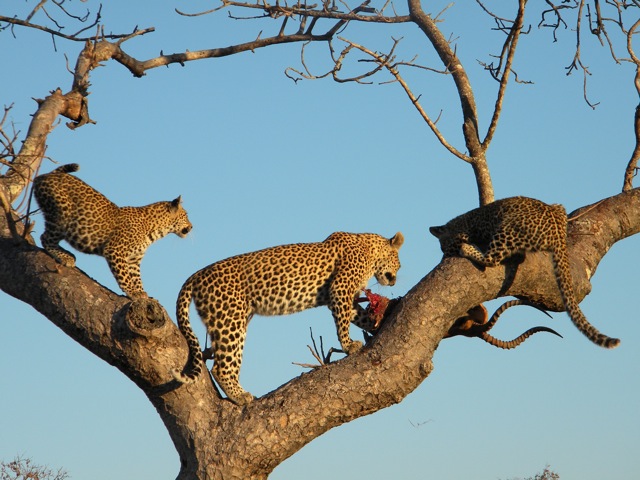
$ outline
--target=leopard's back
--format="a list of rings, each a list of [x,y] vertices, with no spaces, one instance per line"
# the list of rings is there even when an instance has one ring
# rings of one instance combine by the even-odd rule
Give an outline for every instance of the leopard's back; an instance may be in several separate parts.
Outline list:
[[[491,248],[492,254],[502,259],[528,251],[550,251],[557,245],[566,245],[566,213],[562,205],[548,205],[536,199],[525,197],[511,197],[493,202],[485,206],[474,209],[455,218],[442,227],[431,227],[430,231],[440,240],[444,256],[459,256],[462,243],[471,243],[485,250]]]
[[[256,314],[265,316],[289,314],[327,304],[329,299],[329,280],[334,269],[339,249],[334,245],[329,245],[322,243],[309,243],[278,246],[241,257],[240,261],[244,269],[246,293],[251,302],[251,307]],[[268,265],[269,278],[266,278],[265,265]]]
[[[116,205],[95,189],[76,177],[67,173],[78,169],[76,163],[60,167],[49,173],[36,177],[34,184],[34,195],[42,211],[45,221],[45,228],[52,229],[59,233],[68,243],[81,252],[101,254],[104,246],[115,227],[119,209]]]

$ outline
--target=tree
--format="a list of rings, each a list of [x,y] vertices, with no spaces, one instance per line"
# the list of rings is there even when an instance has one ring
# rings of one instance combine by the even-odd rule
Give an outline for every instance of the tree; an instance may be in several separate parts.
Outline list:
[[[247,4],[227,1],[224,6],[234,12],[248,9],[277,23],[278,33],[222,49],[166,54],[143,61],[128,53],[128,45],[153,31],[150,27],[125,34],[106,34],[109,25],[101,26],[101,11],[86,19],[93,24],[74,35],[61,34],[57,26],[46,27],[55,42],[86,42],[74,65],[72,86],[56,89],[40,101],[20,148],[18,135],[11,133],[4,117],[4,166],[0,194],[5,213],[0,244],[0,287],[5,293],[31,305],[87,349],[125,373],[146,394],[162,418],[182,459],[179,478],[266,477],[280,462],[329,429],[401,401],[431,374],[433,353],[454,322],[473,307],[496,297],[511,295],[530,299],[554,312],[563,309],[544,254],[528,255],[514,279],[510,268],[496,268],[481,272],[468,262],[459,259],[443,261],[406,295],[367,350],[295,379],[242,410],[221,399],[212,383],[203,378],[194,386],[180,387],[170,381],[172,370],[183,364],[187,352],[184,341],[162,306],[152,300],[128,301],[75,269],[60,269],[30,238],[28,219],[16,207],[46,155],[46,143],[59,116],[68,117],[70,127],[76,129],[92,123],[88,99],[90,78],[99,64],[112,68],[115,60],[138,78],[156,67],[226,56],[287,43],[329,45],[332,58],[327,74],[340,81],[365,82],[375,74],[387,73],[401,88],[448,152],[472,166],[481,205],[493,201],[494,193],[486,155],[497,128],[508,84],[515,79],[513,61],[525,24],[526,1],[505,8],[506,14],[487,13],[505,38],[495,64],[486,64],[487,72],[497,80],[495,108],[486,125],[480,120],[472,83],[454,48],[438,26],[437,18],[424,12],[419,2],[410,0],[405,15],[388,13],[388,4],[374,9],[367,2],[351,8],[327,3],[320,6]],[[427,68],[414,61],[396,60],[397,39],[386,53],[345,38],[340,53],[333,49],[344,29],[356,24],[417,25],[442,62],[439,70],[454,82],[462,111],[462,140],[448,140],[404,78]],[[638,192],[630,185],[640,150],[637,146],[623,177],[623,192],[581,211],[581,222],[570,224],[570,233],[584,225],[592,226],[589,235],[570,235],[570,252],[576,289],[581,299],[589,290],[590,276],[613,244],[639,231]],[[589,19],[589,32],[610,44],[613,53],[619,46],[610,29],[620,29],[630,63],[639,67],[631,43],[638,24],[627,19],[638,13],[634,5],[609,5],[617,15],[600,12],[597,2],[586,14],[587,2],[576,2],[571,10],[564,4],[537,15],[554,30],[573,18],[578,40],[573,67],[588,73],[581,60],[581,40],[586,34],[583,22]],[[43,2],[27,15],[0,17],[7,33],[22,28],[44,28]],[[311,73],[305,45],[300,69],[288,71],[293,78],[321,76]],[[358,51],[360,63],[372,68],[355,72],[346,63]],[[55,6],[48,16],[65,14]],[[636,138],[640,137],[640,121],[636,121]]]
[[[28,458],[16,457],[13,461],[7,462],[0,462],[0,478],[3,480],[64,480],[69,478],[67,472],[60,468],[56,473],[48,467],[35,465],[32,460]]]

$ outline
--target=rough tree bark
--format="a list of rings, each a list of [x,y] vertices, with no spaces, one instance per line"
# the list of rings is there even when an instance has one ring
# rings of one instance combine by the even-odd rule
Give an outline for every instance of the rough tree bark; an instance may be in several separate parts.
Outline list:
[[[68,94],[56,89],[39,104],[20,152],[14,157],[6,174],[0,178],[0,197],[6,215],[0,217],[0,290],[30,305],[79,343],[134,381],[157,409],[179,453],[182,464],[178,479],[266,478],[275,467],[313,439],[337,426],[399,402],[420,385],[433,369],[432,358],[440,342],[457,318],[484,301],[507,295],[526,298],[550,310],[563,310],[548,254],[528,254],[524,262],[480,271],[464,258],[448,259],[439,264],[402,298],[369,346],[356,354],[304,374],[242,408],[222,399],[210,377],[203,375],[192,385],[180,385],[172,379],[171,370],[183,367],[188,353],[184,339],[161,305],[151,298],[132,302],[98,284],[79,269],[63,267],[38,248],[11,205],[25,191],[43,159],[47,137],[60,114],[72,120],[72,128],[90,122],[86,98],[90,71],[100,63],[114,59],[139,77],[148,69],[176,62],[215,57],[289,41],[329,40],[338,28],[334,28],[324,35],[313,35],[310,29],[288,36],[279,36],[225,49],[165,55],[142,63],[128,55],[120,48],[125,38],[113,43],[103,39],[86,43],[76,65],[73,85]],[[581,299],[590,291],[590,281],[600,261],[615,242],[640,232],[640,190],[626,186],[625,192],[602,201],[569,223],[569,251],[576,295]],[[417,1],[409,0],[410,17],[432,42],[458,85],[464,120],[464,136],[478,184],[481,204],[493,201],[493,192],[485,155],[499,115],[499,102],[485,141],[480,141],[475,103],[468,78],[450,46]],[[522,24],[523,0],[506,45],[506,59],[512,58]],[[511,67],[509,61],[499,80],[505,84]],[[607,327],[594,318],[594,323],[605,332]],[[334,13],[340,27],[347,21]]]

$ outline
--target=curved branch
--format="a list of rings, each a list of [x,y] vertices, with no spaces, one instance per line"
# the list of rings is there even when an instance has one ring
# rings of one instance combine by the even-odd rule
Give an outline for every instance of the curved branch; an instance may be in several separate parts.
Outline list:
[[[386,68],[402,87],[412,103],[434,134],[440,143],[452,154],[462,160],[469,163],[473,163],[473,159],[458,150],[450,144],[449,144],[444,136],[437,127],[436,122],[432,120],[423,108],[419,101],[419,98],[415,96],[407,83],[400,74],[396,63],[390,63],[393,59],[393,48],[390,53],[385,55],[378,53],[344,38],[339,38],[351,46],[372,57],[379,66]],[[398,41],[394,40],[394,49]],[[371,74],[375,73],[374,70]]]
[[[640,103],[635,110],[634,124],[635,146],[625,172],[622,192],[631,190],[633,179],[636,174],[638,169],[637,165],[640,158]],[[630,56],[631,60],[636,66],[635,83],[635,89],[640,97],[640,61],[634,52],[632,40],[636,31],[640,26],[640,18],[632,26],[627,33],[627,50]]]
[[[318,35],[307,33],[297,33],[286,35],[280,35],[264,38],[258,38],[252,41],[227,47],[185,52],[165,55],[160,51],[160,56],[142,61],[138,60],[124,52],[117,43],[100,42],[105,50],[110,52],[110,57],[123,65],[136,77],[142,77],[148,70],[177,63],[183,66],[187,62],[211,58],[218,58],[267,47],[272,45],[302,42],[329,41],[333,36],[329,33]]]
[[[420,0],[408,0],[410,17],[425,34],[435,49],[444,65],[453,77],[461,104],[463,116],[463,131],[465,142],[471,158],[479,194],[480,205],[484,205],[493,201],[494,193],[490,175],[485,156],[486,150],[481,143],[479,137],[477,108],[469,79],[457,56],[442,33],[437,27],[435,21],[423,11]]]

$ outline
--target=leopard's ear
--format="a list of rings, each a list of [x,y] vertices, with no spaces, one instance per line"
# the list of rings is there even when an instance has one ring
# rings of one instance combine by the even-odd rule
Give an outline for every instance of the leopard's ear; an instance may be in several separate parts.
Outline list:
[[[174,211],[178,209],[181,203],[181,196],[178,196],[177,198],[171,201],[171,210],[175,210]]]
[[[441,238],[445,231],[445,226],[433,226],[429,228],[430,233],[436,237],[437,238]]]
[[[398,251],[403,244],[404,242],[404,237],[402,233],[401,232],[397,232],[395,236],[390,239],[390,245]]]

